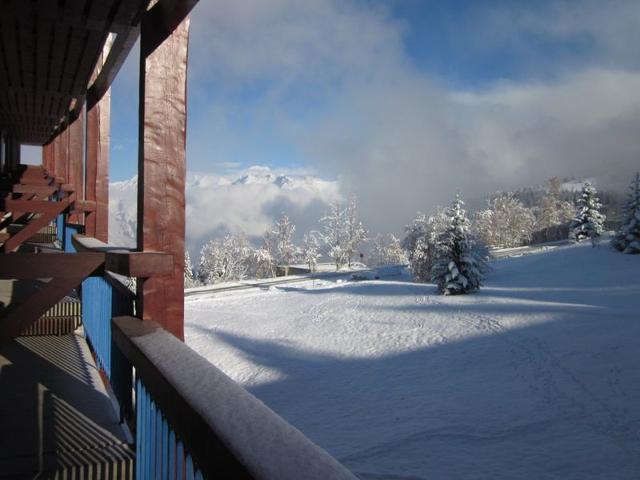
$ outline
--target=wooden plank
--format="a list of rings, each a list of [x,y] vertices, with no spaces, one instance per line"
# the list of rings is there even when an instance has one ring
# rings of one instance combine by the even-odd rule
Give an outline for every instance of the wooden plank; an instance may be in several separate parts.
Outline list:
[[[142,319],[154,319],[179,339],[183,339],[184,308],[183,285],[185,218],[185,169],[186,113],[186,87],[189,20],[185,19],[166,40],[140,61],[140,80],[139,123],[141,131],[139,140],[138,195],[138,250],[170,253],[173,257],[174,269],[171,275],[150,277],[138,287],[138,303]],[[154,25],[143,20],[141,32],[141,51],[151,51],[149,42],[154,43],[157,37],[153,31]]]
[[[74,278],[89,275],[101,267],[105,263],[106,254],[102,252],[83,252],[81,253],[60,253],[56,254],[34,253],[14,253],[3,255],[0,265],[0,279],[30,279],[53,278]]]
[[[84,213],[89,212],[94,212],[96,209],[96,203],[95,201],[83,200],[76,200],[74,203],[74,211]]]
[[[12,191],[16,193],[34,193],[44,197],[49,197],[59,190],[56,186],[46,185],[37,185],[21,184],[17,184],[12,187]]]
[[[106,253],[105,269],[112,272],[129,277],[148,278],[157,275],[169,275],[173,274],[174,268],[173,259],[171,255],[159,252],[131,252],[113,251]]]
[[[0,209],[6,211],[17,212],[44,213],[52,213],[57,214],[69,206],[69,200],[65,199],[58,202],[39,200],[3,199],[5,200],[0,199]]]

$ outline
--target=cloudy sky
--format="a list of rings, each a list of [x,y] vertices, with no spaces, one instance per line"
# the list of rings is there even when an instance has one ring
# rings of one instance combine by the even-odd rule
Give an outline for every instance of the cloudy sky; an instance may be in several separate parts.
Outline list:
[[[338,181],[341,191],[357,193],[366,222],[375,231],[399,231],[418,210],[427,211],[448,201],[457,190],[472,199],[490,191],[540,183],[552,175],[598,178],[604,184],[625,183],[631,172],[640,169],[640,35],[640,3],[636,0],[526,1],[504,0],[243,0],[238,2],[202,0],[191,15],[188,133],[188,172],[228,173],[255,165],[309,171],[323,178]],[[137,57],[132,55],[114,85],[112,120],[112,180],[123,180],[135,174],[136,132]]]

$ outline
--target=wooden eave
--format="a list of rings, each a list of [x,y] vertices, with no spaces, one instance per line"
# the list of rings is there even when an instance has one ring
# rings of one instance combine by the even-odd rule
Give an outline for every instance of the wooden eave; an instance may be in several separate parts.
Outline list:
[[[77,117],[81,110],[89,89],[93,86],[91,100],[95,103],[111,83],[138,36],[141,15],[146,9],[150,0],[4,0],[0,4],[0,130],[17,139],[19,143],[41,145],[47,143]],[[90,79],[110,34],[114,34],[115,38],[104,66],[94,83],[90,85]]]

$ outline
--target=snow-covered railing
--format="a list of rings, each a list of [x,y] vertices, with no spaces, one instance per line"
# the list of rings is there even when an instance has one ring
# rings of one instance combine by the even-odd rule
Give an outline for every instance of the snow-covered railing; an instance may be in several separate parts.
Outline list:
[[[133,317],[113,318],[113,337],[115,346],[134,367],[136,397],[134,406],[136,423],[137,478],[200,478],[285,480],[289,479],[326,480],[356,480],[355,476],[336,460],[206,360],[154,322],[141,320]]]

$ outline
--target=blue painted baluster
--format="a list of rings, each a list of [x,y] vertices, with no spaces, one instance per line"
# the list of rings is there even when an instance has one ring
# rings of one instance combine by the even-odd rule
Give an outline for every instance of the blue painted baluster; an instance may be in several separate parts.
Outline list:
[[[155,402],[151,401],[150,418],[149,417],[150,426],[150,430],[151,434],[149,440],[149,474],[152,479],[156,480],[156,441],[155,441],[157,433],[156,426],[156,407]]]
[[[193,463],[192,459],[190,455],[187,455],[186,460],[186,480],[194,480],[194,470]]]
[[[178,441],[177,445],[176,454],[176,463],[177,479],[182,480],[185,478],[184,473],[185,466],[184,463],[184,450],[182,442]]]
[[[136,478],[141,479],[143,478],[142,471],[143,458],[142,451],[142,443],[144,439],[143,425],[144,405],[141,383],[138,378],[136,381]]]
[[[162,478],[164,480],[169,480],[169,474],[168,470],[169,458],[168,452],[169,444],[168,446],[169,428],[166,419],[163,415],[161,419],[162,430],[161,443],[162,441],[161,450]]]
[[[161,478],[162,472],[162,465],[163,461],[162,454],[162,414],[159,408],[157,406],[156,413],[156,420],[155,451],[155,478],[157,479]]]
[[[195,474],[195,480],[204,480],[203,476],[200,470],[197,470]]]
[[[169,436],[168,443],[169,441],[168,458],[169,462],[168,465],[169,479],[174,480],[176,477],[176,440],[174,430],[171,428],[169,428]]]

